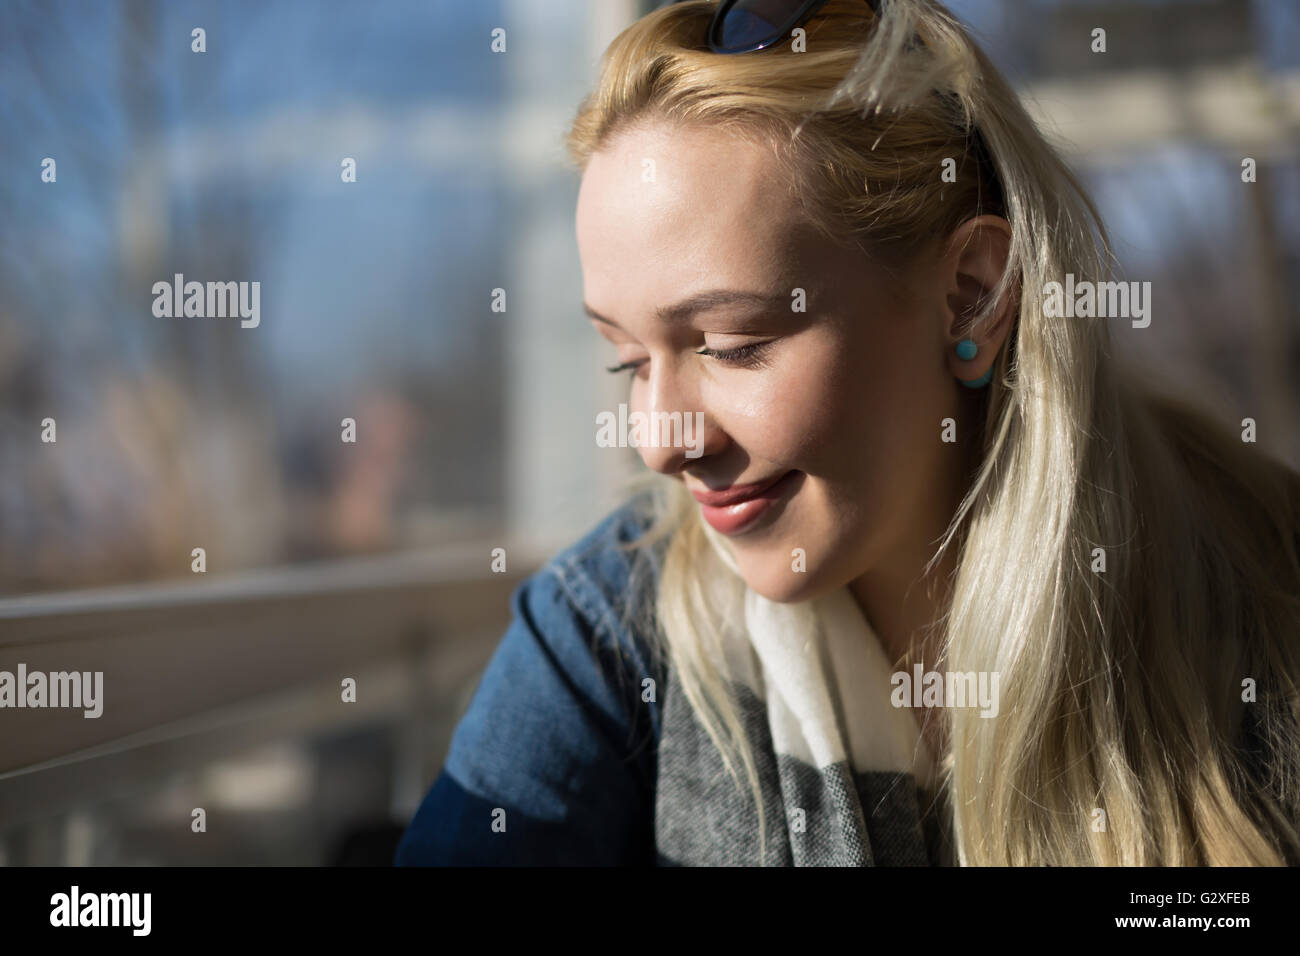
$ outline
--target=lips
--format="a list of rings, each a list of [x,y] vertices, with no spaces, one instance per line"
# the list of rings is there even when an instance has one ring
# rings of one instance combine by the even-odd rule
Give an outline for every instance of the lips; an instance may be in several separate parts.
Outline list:
[[[700,502],[702,517],[716,530],[724,534],[737,534],[751,525],[788,491],[797,472],[790,471],[761,482],[733,486],[715,491],[691,491],[692,495]]]

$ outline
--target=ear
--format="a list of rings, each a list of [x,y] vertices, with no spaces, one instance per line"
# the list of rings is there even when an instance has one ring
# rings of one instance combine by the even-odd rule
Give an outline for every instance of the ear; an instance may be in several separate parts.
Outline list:
[[[940,279],[945,290],[945,346],[948,365],[955,378],[966,380],[978,379],[992,367],[1012,327],[1019,303],[1018,284],[1011,287],[985,323],[978,328],[972,328],[973,321],[994,290],[1007,262],[1012,235],[1009,223],[1000,216],[982,215],[967,221],[953,231],[945,245],[940,261]],[[974,358],[966,360],[959,357],[956,347],[963,338],[973,339],[978,350]]]

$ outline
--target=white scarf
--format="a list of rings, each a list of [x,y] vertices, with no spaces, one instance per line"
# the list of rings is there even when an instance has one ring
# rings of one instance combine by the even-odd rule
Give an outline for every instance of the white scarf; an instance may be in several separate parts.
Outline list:
[[[893,669],[880,642],[846,585],[809,603],[783,604],[768,599],[744,586],[744,630],[731,630],[727,640],[750,645],[761,665],[757,670],[745,664],[745,654],[732,646],[725,651],[736,678],[765,700],[775,752],[795,757],[820,770],[848,758],[854,772],[879,771],[912,773],[919,785],[931,790],[937,779],[937,764],[911,710],[890,704]],[[704,530],[716,553],[734,574],[741,575],[726,539],[705,523]]]
[[[775,603],[746,587],[744,610],[746,636],[760,660],[762,686],[759,696],[765,699],[774,748],[821,770],[847,758],[855,772],[886,771],[911,773],[921,787],[932,789],[938,776],[935,760],[910,709],[894,707],[890,702],[892,666],[847,586],[801,606]]]

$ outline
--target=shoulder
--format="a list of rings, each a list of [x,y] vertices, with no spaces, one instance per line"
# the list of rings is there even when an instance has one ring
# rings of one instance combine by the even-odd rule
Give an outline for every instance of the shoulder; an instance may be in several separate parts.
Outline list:
[[[506,661],[517,660],[520,669],[530,661],[544,664],[573,691],[588,699],[607,700],[610,694],[626,700],[630,688],[639,688],[645,676],[662,681],[654,609],[662,546],[643,546],[641,540],[653,521],[653,502],[643,494],[623,503],[516,586],[510,600],[512,622],[495,656]],[[495,659],[488,672],[489,679],[502,669],[502,661]]]
[[[632,500],[619,507],[518,585],[510,598],[510,624],[483,675],[476,696],[453,741],[448,764],[455,767],[486,741],[499,748],[507,735],[523,752],[540,746],[583,752],[583,762],[596,759],[599,753],[622,751],[629,740],[643,741],[647,735],[659,738],[658,708],[646,707],[640,698],[647,677],[660,686],[665,676],[660,660],[654,614],[657,552],[635,546],[651,519],[645,500]],[[466,758],[463,769],[472,774]]]
[[[610,692],[625,700],[639,696],[646,677],[661,687],[667,678],[661,643],[658,639],[655,607],[664,543],[643,544],[641,540],[653,522],[653,501],[644,494],[624,502],[517,586],[510,599],[515,643],[525,632],[565,672],[576,687],[596,697]],[[652,731],[658,738],[658,712],[651,714]]]
[[[623,645],[629,650],[643,651],[650,640],[655,591],[662,560],[663,545],[644,545],[641,541],[654,519],[650,497],[641,494],[617,507],[574,543],[549,560],[541,569],[519,587],[530,594],[564,600],[580,615],[595,637]]]
[[[511,595],[511,621],[452,737],[443,770],[409,826],[397,862],[628,862],[646,859],[653,845],[651,826],[659,724],[658,708],[641,697],[644,678],[662,680],[650,634],[657,553],[635,545],[652,520],[644,501],[632,500],[610,513],[583,536],[523,581]],[[498,840],[489,824],[496,812],[506,812],[512,823]]]

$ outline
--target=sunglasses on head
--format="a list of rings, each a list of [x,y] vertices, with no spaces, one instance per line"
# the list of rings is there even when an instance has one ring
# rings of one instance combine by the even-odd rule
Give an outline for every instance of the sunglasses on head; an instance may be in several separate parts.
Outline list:
[[[712,52],[724,54],[739,54],[759,51],[770,47],[790,37],[791,31],[810,20],[829,0],[722,0],[708,28],[707,41]],[[971,126],[969,133],[979,164],[992,171],[996,168],[978,126]],[[863,0],[874,14],[879,14],[879,0]],[[914,37],[913,42],[919,42],[919,37]]]
[[[754,52],[765,49],[788,37],[791,31],[813,17],[829,0],[722,0],[708,30],[708,45],[713,52],[727,54]],[[876,0],[864,0],[874,12],[878,12]]]

